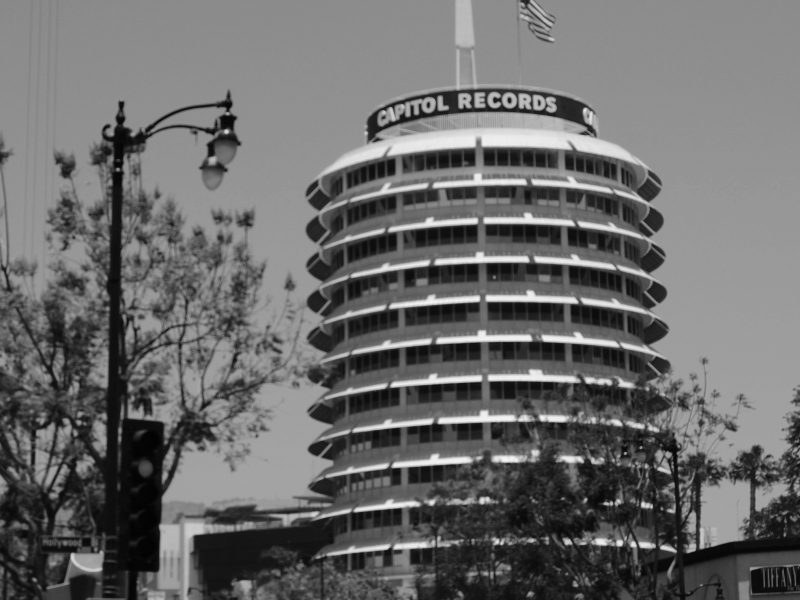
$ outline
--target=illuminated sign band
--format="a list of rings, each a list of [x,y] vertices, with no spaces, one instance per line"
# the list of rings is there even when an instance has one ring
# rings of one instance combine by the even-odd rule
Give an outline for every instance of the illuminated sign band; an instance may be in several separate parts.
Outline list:
[[[588,105],[573,98],[541,90],[528,90],[516,88],[477,88],[468,90],[443,90],[397,100],[380,107],[369,116],[367,122],[367,139],[372,140],[380,131],[393,126],[426,117],[464,113],[492,112],[505,113],[518,113],[556,117],[575,123],[585,128],[590,135],[597,136],[597,115]]]

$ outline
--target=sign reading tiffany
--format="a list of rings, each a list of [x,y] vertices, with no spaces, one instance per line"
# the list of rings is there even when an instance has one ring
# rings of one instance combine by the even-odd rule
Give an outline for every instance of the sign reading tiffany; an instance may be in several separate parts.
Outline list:
[[[796,592],[800,592],[800,565],[783,565],[779,566],[763,566],[750,568],[750,581],[751,595],[770,594],[776,594]]]
[[[543,91],[533,91],[509,88],[483,88],[439,91],[397,100],[379,108],[368,117],[367,124],[367,139],[371,140],[382,130],[395,125],[425,117],[462,113],[491,112],[510,112],[543,115],[564,119],[585,127],[587,132],[594,136],[597,130],[597,116],[589,106],[573,98]]]

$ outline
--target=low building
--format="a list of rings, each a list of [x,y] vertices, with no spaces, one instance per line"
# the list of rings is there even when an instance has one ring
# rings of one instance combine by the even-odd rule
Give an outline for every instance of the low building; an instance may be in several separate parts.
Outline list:
[[[740,600],[780,598],[786,600],[800,597],[800,537],[790,539],[743,541],[726,543],[686,554],[684,558],[684,577],[686,593],[692,598],[699,600],[718,598],[718,588],[725,600]],[[673,567],[671,575],[676,575]]]

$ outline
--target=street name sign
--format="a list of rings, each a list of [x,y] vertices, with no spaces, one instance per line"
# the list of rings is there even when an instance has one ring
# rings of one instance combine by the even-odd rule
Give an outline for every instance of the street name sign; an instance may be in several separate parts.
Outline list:
[[[92,536],[62,536],[44,535],[41,539],[41,547],[43,552],[56,553],[92,553],[98,551],[98,547],[97,538]]]

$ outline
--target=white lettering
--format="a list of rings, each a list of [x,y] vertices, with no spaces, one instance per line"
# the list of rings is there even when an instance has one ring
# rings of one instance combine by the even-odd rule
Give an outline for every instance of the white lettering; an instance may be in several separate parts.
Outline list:
[[[556,98],[552,96],[548,96],[546,99],[546,111],[551,114],[556,113],[557,111],[557,105]]]
[[[388,115],[386,110],[379,110],[377,117],[377,123],[378,127],[386,127],[389,123]]]
[[[459,93],[457,98],[458,110],[468,110],[472,108],[472,99],[470,93]]]
[[[436,99],[432,97],[425,97],[422,101],[422,109],[426,114],[430,114],[436,110]]]
[[[582,113],[584,123],[590,126],[594,126],[596,121],[596,114],[592,110],[587,107],[584,107]]]
[[[522,110],[526,110],[530,111],[532,109],[531,100],[531,96],[527,94],[519,94],[519,108]]]
[[[544,97],[538,94],[534,94],[532,98],[533,102],[533,111],[540,112],[544,110],[546,106],[546,102]]]
[[[481,109],[485,108],[485,104],[486,94],[485,92],[475,92],[473,96],[474,106],[475,109]]]
[[[516,108],[518,101],[518,94],[511,92],[505,92],[502,97],[502,104],[504,108],[510,110]]]
[[[496,91],[488,92],[487,99],[487,104],[489,108],[493,109],[497,109],[501,108],[500,101],[501,97],[500,93]]]
[[[442,95],[438,95],[440,96],[437,96],[437,106],[436,110],[439,112],[445,112],[450,110],[449,106],[444,103],[444,99]]]

